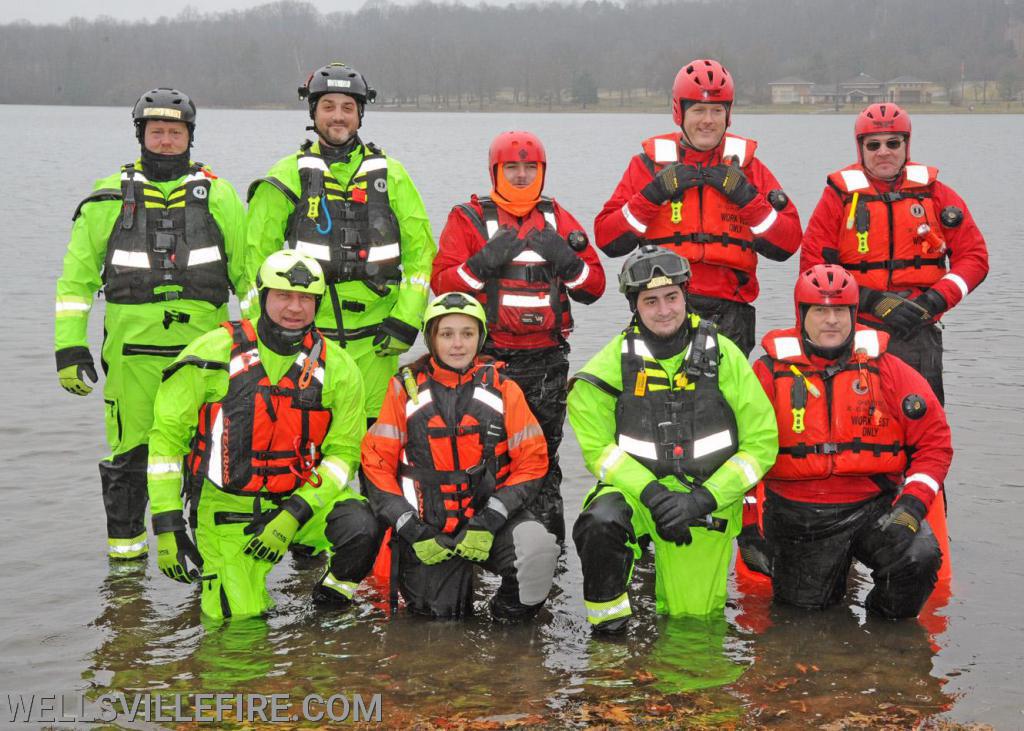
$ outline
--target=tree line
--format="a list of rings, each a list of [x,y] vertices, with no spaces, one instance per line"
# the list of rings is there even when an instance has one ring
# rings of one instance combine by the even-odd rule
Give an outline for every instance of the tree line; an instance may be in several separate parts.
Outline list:
[[[314,68],[336,59],[363,70],[384,104],[403,107],[454,109],[486,108],[497,103],[549,108],[596,104],[613,109],[651,96],[665,99],[678,67],[697,56],[719,58],[733,71],[741,100],[756,103],[770,100],[769,81],[792,74],[818,83],[836,83],[863,72],[882,80],[908,74],[943,85],[954,99],[963,77],[996,80],[1016,89],[1024,77],[1024,0],[734,0],[666,2],[647,0],[471,6],[423,1],[408,7],[372,0],[356,12],[321,14],[309,3],[285,1],[233,12],[205,14],[189,8],[172,18],[132,23],[104,17],[89,21],[77,18],[60,25],[0,24],[0,104],[125,105],[154,85],[177,85],[205,106],[239,107],[296,106],[296,88]]]

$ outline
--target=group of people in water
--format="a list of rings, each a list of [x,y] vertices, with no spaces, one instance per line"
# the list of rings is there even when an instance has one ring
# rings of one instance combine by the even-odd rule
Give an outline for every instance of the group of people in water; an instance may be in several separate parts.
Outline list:
[[[201,585],[201,611],[212,618],[259,615],[273,606],[265,578],[286,553],[328,555],[312,597],[325,607],[347,608],[370,570],[384,574],[409,611],[439,618],[470,614],[477,564],[501,577],[489,609],[494,621],[528,621],[544,606],[566,536],[558,454],[567,414],[594,482],[569,533],[581,560],[586,614],[595,634],[623,632],[634,613],[629,591],[634,562],[653,546],[658,613],[707,616],[724,610],[734,542],[740,546],[735,570],[765,577],[776,601],[815,610],[841,601],[854,559],[873,571],[867,610],[892,620],[916,616],[949,565],[943,489],[953,450],[943,405],[941,317],[985,279],[987,247],[964,201],[927,166],[910,160],[911,118],[894,102],[872,103],[855,119],[856,163],[832,172],[806,229],[779,181],[756,156],[757,142],[730,133],[735,82],[720,62],[699,58],[680,69],[672,89],[673,132],[645,139],[594,222],[594,243],[572,214],[544,193],[548,159],[540,138],[524,130],[499,133],[488,151],[491,191],[453,207],[436,245],[420,195],[403,165],[358,133],[376,92],[359,71],[338,62],[318,68],[300,88],[316,135],[249,186],[247,210],[231,185],[191,158],[197,108],[176,88],[151,89],[132,108],[141,157],[100,181],[77,208],[56,296],[55,350],[59,380],[68,392],[87,396],[98,377],[86,334],[95,293],[106,297],[102,354],[108,457],[99,463],[110,558],[146,559],[148,503],[160,569],[173,580]],[[606,276],[599,252],[625,258],[617,282],[631,312],[623,328],[570,379],[568,355],[574,310],[603,296]],[[784,261],[800,250],[792,326],[762,336],[764,355],[752,364],[759,258]],[[229,293],[238,297],[242,319],[228,322]],[[399,362],[422,334],[427,353]]]

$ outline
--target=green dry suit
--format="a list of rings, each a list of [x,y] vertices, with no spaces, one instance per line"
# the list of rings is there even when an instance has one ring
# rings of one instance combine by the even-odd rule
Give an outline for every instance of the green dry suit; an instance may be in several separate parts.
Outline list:
[[[152,421],[153,401],[163,371],[188,343],[226,319],[229,290],[246,292],[243,253],[246,213],[234,188],[198,163],[192,163],[187,174],[170,182],[149,182],[138,161],[123,167],[121,172],[95,182],[94,190],[78,207],[56,292],[55,348],[58,370],[74,364],[92,363],[87,336],[88,319],[95,294],[102,289],[106,299],[102,356],[107,441],[112,452],[100,465],[111,558],[132,558],[147,554],[144,519],[146,503],[146,444]]]
[[[359,464],[360,443],[366,427],[362,380],[352,359],[335,344],[321,339],[324,349],[318,368],[310,374],[311,399],[304,420],[295,405],[306,396],[292,387],[309,350],[290,355],[277,354],[256,337],[256,347],[233,351],[237,337],[226,327],[220,327],[194,341],[168,369],[157,395],[149,446],[148,487],[155,528],[164,516],[182,514],[184,483],[198,500],[196,542],[202,561],[202,613],[215,618],[259,615],[274,605],[266,589],[266,577],[274,564],[242,552],[251,537],[244,529],[255,520],[267,519],[283,501],[297,496],[312,511],[291,541],[315,552],[330,551],[334,554],[324,580],[349,599],[372,564],[379,540],[367,502],[348,486]],[[239,471],[239,466],[261,457],[251,445],[257,441],[256,433],[288,428],[294,432],[274,435],[274,442],[291,446],[302,430],[293,425],[317,420],[327,426],[322,438],[296,445],[296,456],[312,455],[316,466],[308,481],[298,478],[283,488],[271,484],[281,477],[290,478],[289,469],[266,468],[264,481],[255,478],[245,487],[227,477]],[[258,363],[265,381],[249,383],[239,391],[228,390],[243,371],[250,372]],[[208,405],[217,405],[225,418],[221,433],[202,420],[212,413]],[[266,457],[286,457],[273,464],[291,464],[303,473],[303,466],[283,453]],[[214,459],[203,448],[202,434],[215,435],[208,442]],[[231,428],[249,429],[250,435],[228,436]],[[230,323],[236,333],[242,333],[242,324]],[[300,420],[290,419],[286,411],[300,414]],[[231,454],[232,445],[242,445]]]
[[[654,359],[635,325],[614,338],[575,375],[568,399],[568,414],[589,470],[600,480],[587,496],[573,533],[584,571],[584,596],[590,622],[597,625],[631,615],[628,590],[633,561],[641,555],[636,539],[649,535],[655,546],[657,612],[672,615],[705,615],[722,610],[726,600],[726,584],[733,538],[740,532],[742,497],[773,464],[778,448],[775,414],[745,357],[729,339],[701,326],[698,316],[690,315],[691,338],[683,351],[667,359]],[[641,503],[640,494],[655,479],[672,490],[688,491],[691,484],[703,484],[718,503],[707,526],[691,528],[692,544],[682,546],[660,539],[649,509]],[[694,343],[700,343],[701,357],[695,358]]]
[[[393,318],[405,332],[410,345],[420,327],[429,291],[429,280],[436,247],[422,199],[403,165],[371,144],[357,144],[349,157],[328,165],[319,153],[318,141],[277,162],[266,175],[250,185],[247,237],[250,249],[247,265],[251,280],[267,255],[282,248],[293,248],[318,258],[330,286],[317,315],[316,324],[326,336],[342,344],[358,365],[366,388],[368,418],[377,417],[390,379],[397,370],[397,355],[378,355],[372,344],[384,319]]]

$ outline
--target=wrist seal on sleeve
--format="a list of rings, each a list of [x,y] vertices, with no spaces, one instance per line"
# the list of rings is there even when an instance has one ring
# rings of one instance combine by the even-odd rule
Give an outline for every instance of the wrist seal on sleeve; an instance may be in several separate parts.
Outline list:
[[[303,499],[296,495],[294,495],[281,504],[281,509],[294,517],[299,524],[300,527],[306,524],[313,516],[313,511],[310,505]]]
[[[183,512],[179,510],[174,510],[158,513],[152,515],[152,525],[154,534],[159,535],[165,533],[185,530],[186,526],[183,516]]]
[[[83,346],[72,346],[55,351],[55,355],[57,371],[72,365],[87,364],[91,366],[95,363],[88,348]]]

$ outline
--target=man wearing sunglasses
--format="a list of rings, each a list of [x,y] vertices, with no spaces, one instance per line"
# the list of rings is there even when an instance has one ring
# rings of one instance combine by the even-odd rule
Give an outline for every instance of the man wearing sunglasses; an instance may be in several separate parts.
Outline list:
[[[759,256],[785,262],[799,247],[801,231],[798,213],[772,173],[755,155],[757,142],[727,133],[734,99],[734,82],[728,71],[717,61],[699,58],[684,66],[677,75],[672,90],[672,117],[679,130],[645,140],[595,221],[595,242],[610,257],[624,256],[643,244],[658,244],[688,259],[694,271],[688,302],[690,310],[717,323],[720,331],[749,355],[755,344],[755,311],[752,304],[760,292],[756,270]]]
[[[822,263],[840,264],[852,273],[860,289],[858,321],[890,333],[888,350],[918,370],[928,381],[939,400],[944,401],[942,370],[942,333],[937,323],[943,313],[962,301],[986,277],[989,267],[985,241],[961,196],[937,179],[938,169],[910,161],[911,120],[906,111],[891,103],[872,104],[860,113],[855,124],[858,162],[829,175],[827,184],[803,236],[800,271]]]
[[[642,554],[638,543],[647,535],[655,546],[656,594],[658,614],[703,616],[720,613],[725,605],[733,538],[740,532],[742,498],[775,461],[779,434],[771,405],[743,354],[728,338],[720,337],[714,323],[688,311],[690,267],[685,259],[656,245],[645,245],[626,258],[618,284],[634,314],[633,321],[575,375],[568,399],[568,414],[587,466],[599,481],[586,498],[572,533],[584,575],[584,597],[589,622],[597,634],[625,631],[633,610],[628,592],[634,560]]]

